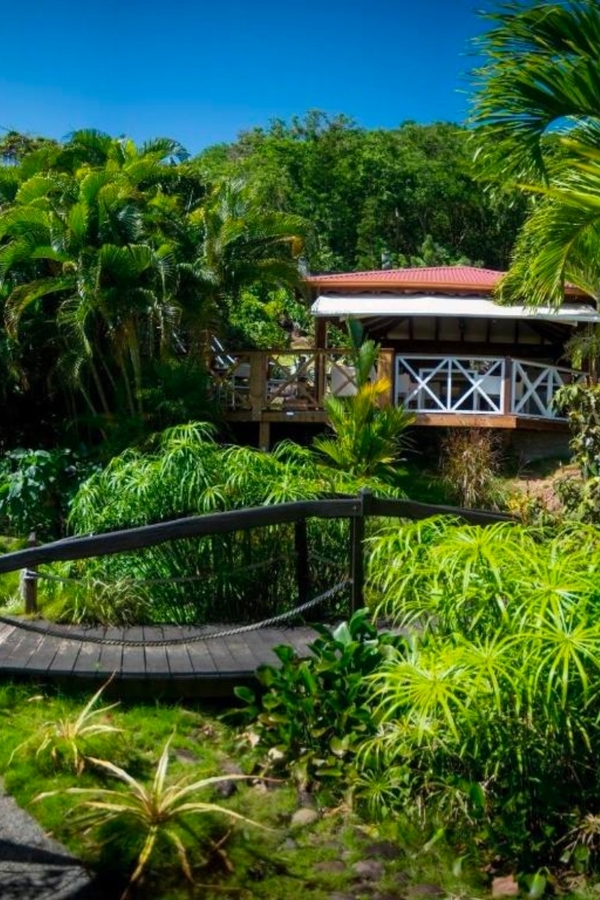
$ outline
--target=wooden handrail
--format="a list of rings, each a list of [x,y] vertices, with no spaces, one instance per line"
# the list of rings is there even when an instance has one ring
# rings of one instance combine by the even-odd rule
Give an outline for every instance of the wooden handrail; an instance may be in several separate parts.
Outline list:
[[[430,505],[409,500],[376,498],[367,490],[355,497],[338,496],[330,499],[308,500],[194,516],[143,526],[100,534],[66,538],[37,547],[32,547],[0,556],[0,574],[56,561],[76,560],[147,548],[173,540],[221,534],[283,524],[297,523],[311,517],[326,519],[338,518],[361,519],[372,516],[416,519],[422,519],[437,515],[451,515],[474,524],[485,525],[505,521],[515,521],[505,514],[447,506]]]

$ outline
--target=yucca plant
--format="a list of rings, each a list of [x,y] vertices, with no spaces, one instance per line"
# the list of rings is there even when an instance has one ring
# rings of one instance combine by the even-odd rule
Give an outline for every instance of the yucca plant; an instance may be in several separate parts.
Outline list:
[[[261,824],[232,810],[208,800],[201,800],[198,795],[216,784],[226,781],[246,780],[252,776],[230,775],[210,777],[194,780],[187,777],[168,782],[167,777],[171,736],[164,746],[150,786],[135,779],[124,769],[108,761],[94,758],[90,762],[125,785],[125,789],[81,788],[74,787],[63,791],[43,792],[36,797],[34,802],[65,794],[84,798],[75,809],[78,822],[87,833],[113,825],[123,825],[140,836],[141,848],[122,900],[129,896],[132,888],[151,866],[153,856],[159,843],[166,842],[175,849],[183,873],[190,883],[194,882],[193,871],[181,833],[195,817],[216,814],[257,827],[266,828]]]

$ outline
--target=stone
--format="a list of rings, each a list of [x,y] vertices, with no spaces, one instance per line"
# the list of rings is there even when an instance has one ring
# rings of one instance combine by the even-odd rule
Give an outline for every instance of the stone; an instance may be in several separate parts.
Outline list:
[[[281,762],[285,759],[285,753],[277,748],[273,747],[267,751],[267,756],[270,762],[275,765]]]
[[[341,860],[326,860],[316,863],[313,867],[315,871],[326,873],[340,873],[346,871],[347,867],[345,863]]]
[[[235,780],[228,780],[220,782],[215,785],[215,791],[224,798],[227,798],[233,795],[238,789],[239,782]],[[242,769],[233,760],[225,759],[221,764],[222,775],[239,775],[243,774]]]
[[[289,825],[294,828],[301,828],[315,823],[319,819],[319,815],[316,810],[311,808],[302,807],[293,814]]]
[[[298,792],[298,799],[300,807],[313,808],[317,808],[317,803],[316,799],[313,794],[307,791],[302,790]]]
[[[175,754],[177,761],[183,764],[189,765],[198,763],[198,756],[192,751],[186,748],[181,748],[176,751]]]
[[[373,859],[367,859],[365,860],[360,860],[352,865],[352,870],[355,876],[366,881],[374,881],[382,878],[385,873],[385,869],[384,865],[381,861]]]
[[[6,794],[0,780],[0,895],[3,900],[23,900],[31,898],[38,900],[73,900],[77,897],[84,898],[98,897],[90,876],[83,867],[64,847],[44,833],[36,821],[16,804],[14,800]]]
[[[498,897],[517,896],[519,892],[519,885],[513,875],[507,875],[509,876],[497,877],[492,880],[492,897]]]
[[[398,845],[391,841],[380,841],[369,844],[364,847],[364,854],[369,857],[377,857],[389,860],[393,860],[404,854],[404,852]]]

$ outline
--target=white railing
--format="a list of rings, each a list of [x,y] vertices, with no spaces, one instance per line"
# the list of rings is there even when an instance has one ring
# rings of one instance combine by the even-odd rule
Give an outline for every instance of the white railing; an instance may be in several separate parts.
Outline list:
[[[528,417],[539,417],[557,419],[564,419],[553,400],[559,388],[568,383],[581,380],[586,377],[584,373],[561,367],[548,366],[543,364],[520,360],[512,360],[511,390],[511,412],[516,415]]]
[[[473,358],[428,356],[396,356],[395,402],[414,412],[441,413],[482,413],[490,415],[501,415],[504,409],[505,391],[505,362],[504,358],[484,357]]]
[[[444,357],[429,355],[411,356],[396,356],[395,383],[395,402],[416,413],[484,414],[488,416],[511,415],[544,418],[561,419],[560,411],[554,406],[554,395],[562,385],[584,377],[582,373],[563,368],[520,360],[492,357]]]

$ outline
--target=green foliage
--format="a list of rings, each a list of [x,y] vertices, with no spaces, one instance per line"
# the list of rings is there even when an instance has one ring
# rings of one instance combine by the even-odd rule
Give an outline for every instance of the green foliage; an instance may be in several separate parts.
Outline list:
[[[243,775],[229,775],[198,779],[183,778],[172,782],[167,780],[170,740],[164,746],[150,787],[132,777],[127,771],[106,760],[90,759],[92,763],[124,784],[126,789],[79,788],[75,787],[67,789],[66,794],[85,797],[77,807],[78,823],[87,831],[99,830],[106,835],[108,827],[123,825],[141,844],[133,872],[122,900],[129,896],[132,888],[152,865],[153,857],[160,844],[167,841],[176,852],[185,876],[193,885],[194,879],[184,840],[186,829],[189,835],[189,822],[199,816],[220,814],[234,820],[261,827],[258,823],[222,805],[197,798],[202,791],[220,782],[248,778]],[[54,796],[57,792],[51,791],[36,796],[36,802]]]
[[[56,721],[43,722],[40,732],[17,747],[13,752],[9,761],[9,766],[14,756],[20,753],[31,743],[36,743],[36,758],[48,754],[56,768],[65,767],[74,770],[78,775],[82,772],[89,753],[90,746],[98,736],[118,733],[122,730],[106,722],[106,714],[118,705],[114,704],[99,708],[96,705],[107,685],[103,685],[90,699],[77,716],[60,718]]]
[[[370,560],[371,588],[381,600],[379,611],[413,634],[410,654],[387,660],[371,679],[383,728],[364,748],[365,759],[376,753],[385,765],[403,765],[410,769],[407,793],[427,814],[455,822],[528,870],[557,860],[574,815],[594,814],[600,801],[600,775],[595,750],[599,735],[600,698],[596,688],[600,666],[599,594],[597,572],[600,561],[600,534],[593,528],[567,526],[554,534],[505,523],[483,529],[437,519],[388,529],[373,541]]]
[[[246,290],[229,306],[227,333],[227,347],[246,349],[250,347],[269,349],[286,347],[289,343],[291,334],[295,331],[304,334],[312,332],[313,324],[306,305],[291,295],[289,291],[257,289],[252,291]]]
[[[600,33],[600,12],[594,0],[575,0],[571,3],[510,3],[488,17],[494,26],[477,42],[485,63],[476,76],[478,90],[474,112],[476,159],[483,178],[502,185],[519,183],[520,189],[536,198],[518,241],[509,276],[502,284],[502,293],[507,299],[524,297],[533,305],[561,304],[567,281],[597,297],[598,287],[598,263],[600,175],[598,45]]]
[[[214,427],[205,423],[190,423],[164,431],[146,451],[128,450],[83,484],[72,503],[71,526],[77,534],[143,525],[181,516],[329,496],[333,493],[356,493],[363,486],[391,495],[400,493],[376,480],[363,479],[320,465],[311,451],[285,441],[269,454],[250,448],[218,445],[212,438]],[[50,601],[55,614],[60,614],[60,600],[64,600],[62,615],[74,612],[78,620],[106,622],[111,610],[111,585],[115,586],[114,610],[120,622],[127,613],[127,590],[131,590],[135,610],[148,622],[256,621],[294,607],[298,603],[293,525],[284,525],[243,533],[234,533],[193,540],[176,541],[145,550],[112,556],[59,569],[56,574],[81,579],[90,591],[57,584],[40,597]],[[348,523],[342,520],[322,521],[308,521],[309,557],[318,556],[310,591],[317,595],[345,578],[348,555]]]
[[[264,692],[258,696],[247,688],[237,688],[236,695],[248,704],[246,713],[259,740],[259,749],[270,751],[267,755],[276,765],[292,772],[296,780],[305,788],[319,783],[333,785],[336,793],[352,786],[356,778],[355,759],[357,750],[364,739],[376,733],[377,723],[370,704],[367,677],[375,672],[392,649],[401,650],[405,644],[402,638],[387,632],[380,632],[371,622],[366,610],[361,610],[332,630],[322,626],[315,626],[320,636],[310,644],[311,656],[301,660],[290,647],[282,646],[274,649],[282,665],[262,667],[257,673]]]
[[[453,500],[463,507],[472,508],[482,507],[493,508],[497,506],[500,494],[499,479],[500,466],[502,458],[499,435],[488,429],[454,429],[449,430],[441,444],[440,475]]]
[[[307,243],[305,254],[311,271],[331,271],[380,268],[383,254],[394,265],[413,265],[413,259],[428,259],[430,265],[469,259],[497,269],[507,265],[515,235],[523,219],[524,202],[513,192],[490,199],[474,181],[467,131],[455,125],[443,123],[424,125],[408,122],[395,129],[365,131],[345,115],[331,117],[314,110],[287,123],[275,120],[268,129],[253,129],[216,154],[213,147],[201,154],[196,163],[209,179],[225,175],[249,179],[267,206],[302,216],[314,225],[315,236]]]
[[[380,405],[381,399],[389,396],[390,384],[387,378],[370,379],[377,361],[379,346],[372,341],[360,343],[357,336],[352,356],[356,377],[356,393],[347,397],[326,397],[325,407],[335,438],[320,436],[315,439],[314,446],[329,464],[356,478],[372,477],[392,483],[398,480],[397,464],[401,461],[400,455],[406,444],[406,430],[414,420],[414,415],[395,405]]]
[[[69,502],[83,480],[89,476],[93,468],[89,462],[67,449],[41,450],[17,449],[0,456],[0,525],[4,531],[19,536],[24,536],[33,531],[39,539],[59,537],[63,531]]]
[[[566,412],[571,432],[570,446],[573,456],[573,461],[579,470],[579,477],[563,479],[558,486],[559,492],[567,513],[571,517],[584,522],[598,523],[600,512],[600,384],[574,383],[563,387],[557,392],[556,401]]]
[[[329,809],[311,826],[293,829],[291,842],[288,827],[299,801],[298,788],[288,780],[246,785],[229,777],[214,789],[228,796],[225,807],[271,828],[232,827],[227,815],[198,814],[171,824],[183,843],[196,884],[194,889],[183,875],[177,851],[168,839],[157,839],[147,870],[135,889],[135,897],[157,900],[184,900],[192,893],[213,900],[227,893],[267,900],[284,896],[301,900],[324,900],[334,892],[351,892],[357,886],[352,864],[365,859],[365,852],[384,863],[386,873],[377,882],[378,890],[393,893],[401,881],[403,892],[423,883],[439,884],[452,896],[482,896],[481,874],[476,873],[477,889],[467,885],[457,873],[462,862],[465,877],[475,854],[461,849],[459,860],[437,827],[422,832],[413,816],[397,812],[378,823],[366,822],[348,811],[346,803]],[[15,753],[8,769],[5,764],[15,746],[38,733],[44,721],[75,718],[89,697],[41,691],[39,686],[0,685],[0,711],[3,723],[3,739],[0,745],[0,768],[5,786],[21,807],[29,810],[43,827],[98,876],[101,896],[117,897],[132,874],[144,842],[144,829],[124,816],[85,835],[72,806],[79,798],[67,792],[72,787],[118,790],[117,805],[129,802],[130,788],[102,767],[87,765],[75,781],[73,771],[49,766],[33,753]],[[197,708],[195,704],[152,702],[122,704],[110,712],[110,721],[123,730],[126,740],[108,734],[103,747],[95,754],[121,768],[150,793],[160,750],[170,740],[169,765],[165,783],[206,779],[232,770],[250,771],[251,759],[245,738],[228,728],[214,709]],[[32,797],[52,790],[54,797],[32,804]],[[327,805],[329,790],[314,796],[318,806]],[[210,786],[196,798],[211,801]],[[345,868],[339,872],[331,862],[345,860]],[[93,792],[82,799],[95,799]]]
[[[224,325],[242,290],[268,285],[274,289],[295,287],[299,280],[296,258],[309,228],[303,220],[259,203],[253,187],[235,178],[208,185],[186,161],[188,155],[176,142],[160,138],[138,148],[133,142],[92,131],[78,131],[63,144],[51,143],[14,155],[15,165],[4,168],[0,185],[0,299],[7,332],[0,344],[0,373],[18,410],[17,423],[30,417],[29,400],[45,406],[42,427],[60,427],[55,416],[67,416],[76,435],[108,440],[115,430],[135,438],[151,429],[206,414],[205,377],[197,378],[195,403],[189,390],[179,397],[160,396],[161,373],[190,370],[181,360],[200,359],[210,333]]]

